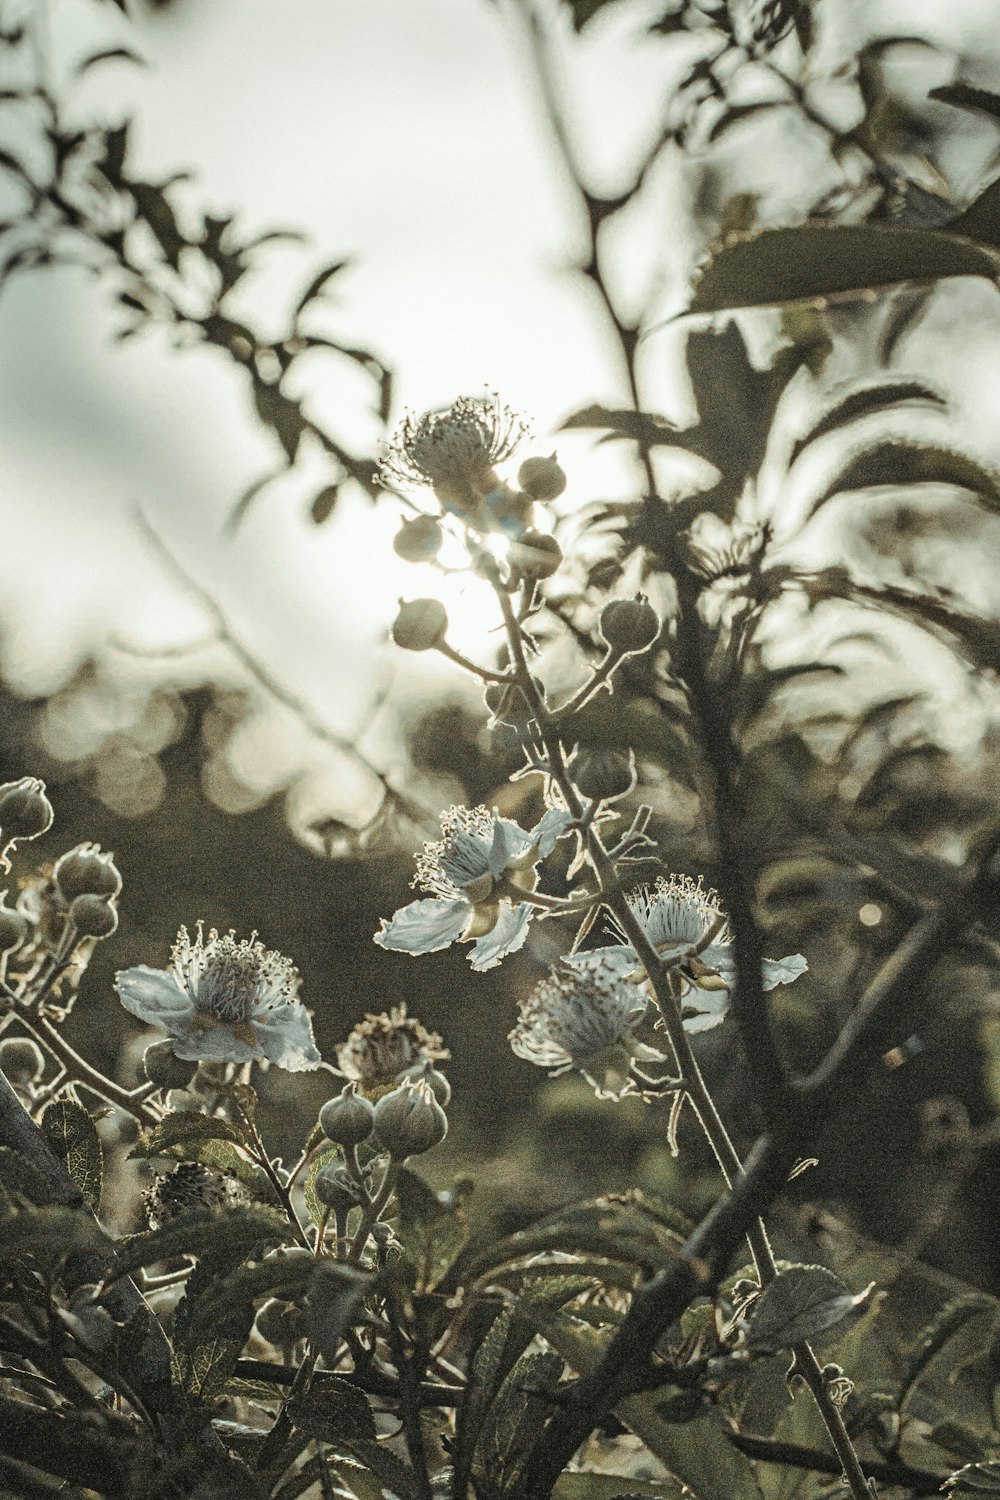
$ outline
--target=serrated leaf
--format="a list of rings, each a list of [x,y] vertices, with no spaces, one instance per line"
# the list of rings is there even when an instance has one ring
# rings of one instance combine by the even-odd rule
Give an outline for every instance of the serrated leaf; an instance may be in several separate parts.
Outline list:
[[[874,1282],[860,1294],[852,1294],[842,1281],[825,1267],[801,1265],[783,1269],[754,1302],[747,1340],[747,1348],[753,1353],[771,1353],[809,1341],[865,1307],[874,1292]]]
[[[901,1415],[933,1365],[946,1354],[949,1358],[949,1377],[954,1378],[962,1367],[987,1347],[990,1332],[1000,1320],[1000,1302],[984,1293],[970,1292],[949,1302],[921,1332],[908,1352],[901,1372],[898,1404]]]
[[[808,445],[857,419],[903,403],[919,401],[941,408],[945,405],[945,398],[938,392],[920,382],[912,381],[898,381],[862,387],[847,394],[834,406],[794,445],[789,458],[790,465]]]
[[[96,1213],[99,1209],[103,1176],[103,1150],[93,1121],[88,1111],[73,1100],[55,1100],[47,1106],[40,1121],[42,1131],[50,1148],[64,1166],[91,1209]]]
[[[376,1426],[371,1408],[363,1392],[348,1382],[327,1373],[315,1377],[307,1389],[291,1396],[286,1405],[286,1412],[294,1426],[316,1440],[336,1445],[357,1440],[375,1440]]]
[[[508,1373],[486,1417],[473,1458],[472,1471],[477,1496],[482,1500],[498,1500],[505,1495],[516,1496],[522,1492],[522,1482],[529,1474],[534,1447],[552,1411],[548,1396],[561,1377],[564,1362],[557,1353],[542,1352],[524,1355]]]
[[[420,1292],[432,1290],[451,1268],[468,1240],[468,1228],[462,1203],[444,1195],[439,1196],[414,1172],[404,1167],[400,1171],[395,1190],[399,1213],[398,1236],[407,1255],[416,1268],[416,1290]]]
[[[715,250],[695,278],[694,294],[688,313],[711,313],[877,289],[900,283],[969,275],[995,281],[1000,267],[1000,257],[962,237],[936,230],[896,229],[870,225],[831,225],[762,230],[731,237]]]
[[[190,1140],[165,1149],[161,1153],[164,1157],[180,1161],[196,1162],[224,1173],[229,1173],[248,1188],[256,1199],[263,1202],[278,1205],[279,1199],[274,1186],[261,1167],[249,1161],[231,1141],[208,1138],[203,1140]]]
[[[958,1497],[967,1496],[1000,1496],[1000,1462],[994,1461],[967,1465],[949,1478],[942,1487],[949,1495]]]
[[[383,1486],[388,1488],[401,1500],[418,1500],[419,1490],[413,1470],[384,1446],[374,1441],[355,1439],[349,1445],[352,1453],[364,1464]]]
[[[284,1243],[293,1238],[294,1232],[284,1215],[266,1207],[239,1205],[223,1209],[201,1208],[186,1210],[156,1229],[136,1235],[119,1245],[113,1273],[106,1278],[106,1286],[137,1269],[162,1261],[185,1256],[197,1257],[210,1252],[234,1251],[243,1246],[247,1252],[259,1245]]]
[[[991,510],[1000,510],[1000,478],[995,471],[966,454],[934,445],[906,439],[889,439],[878,443],[871,448],[852,457],[809,507],[807,519],[833,497],[847,492],[879,487],[903,487],[914,484],[931,483],[969,490]]]
[[[139,1142],[129,1153],[128,1159],[146,1159],[164,1154],[178,1155],[178,1150],[170,1148],[184,1148],[189,1145],[196,1146],[208,1140],[218,1140],[244,1144],[247,1135],[242,1128],[227,1121],[191,1110],[182,1110],[169,1115],[151,1130],[143,1134]],[[179,1155],[182,1160],[198,1160],[196,1156]]]

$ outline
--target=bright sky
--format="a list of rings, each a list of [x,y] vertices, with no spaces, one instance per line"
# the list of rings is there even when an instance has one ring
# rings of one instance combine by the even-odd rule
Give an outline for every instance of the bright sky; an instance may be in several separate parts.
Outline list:
[[[263,314],[296,295],[318,266],[349,255],[355,263],[328,315],[330,333],[371,347],[397,371],[396,410],[435,407],[488,385],[533,419],[540,452],[565,414],[594,400],[623,401],[620,375],[590,293],[564,270],[579,246],[575,204],[547,135],[525,52],[501,5],[469,0],[194,0],[131,28],[95,0],[48,0],[49,29],[61,65],[95,38],[138,45],[151,64],[140,72],[118,62],[93,70],[76,95],[81,120],[135,113],[135,162],[155,181],[183,167],[194,170],[186,201],[212,211],[238,210],[248,233],[279,226],[305,229],[310,246],[268,250],[251,296]],[[113,346],[109,337],[121,321],[97,286],[68,270],[15,277],[0,295],[0,508],[6,530],[0,556],[0,620],[4,675],[27,693],[49,692],[65,681],[88,652],[104,653],[110,636],[152,649],[199,641],[208,631],[205,611],[182,592],[133,522],[138,507],[191,575],[216,596],[238,635],[336,730],[349,731],[394,666],[384,638],[398,595],[440,591],[438,578],[395,560],[389,545],[399,512],[347,500],[332,525],[312,527],[307,505],[326,474],[302,464],[293,482],[270,489],[234,541],[222,533],[223,518],[240,490],[275,464],[271,440],[251,423],[240,375],[215,351],[173,354],[152,337]],[[568,83],[583,151],[598,186],[615,187],[624,166],[656,132],[668,66],[665,44],[644,42],[641,18],[657,6],[617,7],[573,45]],[[665,173],[644,216],[611,247],[626,296],[687,254]],[[623,493],[629,481],[617,450],[559,438],[559,449],[581,501]],[[361,447],[374,429],[318,360],[309,370],[309,401]],[[677,381],[679,334],[669,331],[650,347],[651,403],[684,414],[689,399]],[[449,601],[462,644],[485,641],[480,595]],[[988,7],[966,0],[966,33],[967,45],[986,47]],[[867,9],[900,27],[913,10],[890,1]],[[412,679],[413,657],[404,662],[399,691]]]

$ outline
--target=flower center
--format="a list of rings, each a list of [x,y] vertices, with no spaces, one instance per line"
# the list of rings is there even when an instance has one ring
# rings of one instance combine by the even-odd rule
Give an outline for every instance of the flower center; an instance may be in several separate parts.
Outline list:
[[[174,963],[178,978],[191,997],[198,1012],[221,1022],[233,1024],[245,1023],[294,998],[298,982],[297,972],[290,961],[279,953],[267,949],[254,937],[237,941],[232,931],[221,938],[213,928],[205,942],[200,925],[197,937],[191,944],[186,930],[182,928],[174,951]]]

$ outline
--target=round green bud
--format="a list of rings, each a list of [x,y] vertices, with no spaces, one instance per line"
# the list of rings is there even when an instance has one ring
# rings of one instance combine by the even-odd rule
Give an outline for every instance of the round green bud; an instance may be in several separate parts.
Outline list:
[[[403,1072],[401,1082],[418,1083],[422,1081],[427,1083],[439,1105],[444,1109],[449,1104],[452,1092],[450,1083],[446,1076],[432,1065],[431,1061],[417,1062]]]
[[[630,750],[626,752],[614,749],[585,749],[580,750],[574,758],[571,769],[575,785],[582,795],[593,801],[609,801],[625,796],[635,787],[637,778],[634,755]]]
[[[400,558],[415,563],[426,562],[435,558],[440,550],[443,538],[442,528],[433,517],[424,515],[403,521],[393,541],[393,549]]]
[[[43,834],[51,827],[54,817],[54,811],[45,793],[45,783],[38,778],[23,777],[16,781],[0,785],[0,837],[4,844],[33,839]]]
[[[0,894],[0,952],[9,952],[17,948],[26,938],[30,925],[25,915],[6,904],[6,890]]]
[[[94,895],[85,894],[76,897],[69,906],[68,919],[81,937],[91,937],[100,940],[111,936],[117,928],[119,919],[117,910],[110,899]]]
[[[548,501],[557,497],[565,490],[567,482],[566,474],[556,460],[556,455],[546,457],[532,457],[523,462],[518,473],[518,484],[537,501]]]
[[[108,852],[101,852],[99,844],[94,843],[81,843],[61,856],[56,862],[53,874],[60,893],[66,902],[72,902],[78,895],[95,895],[107,898],[117,896],[122,889],[122,878],[114,862],[114,856]]]
[[[328,1140],[346,1146],[355,1146],[365,1141],[372,1132],[374,1119],[374,1106],[366,1097],[358,1095],[356,1083],[351,1080],[339,1094],[323,1105],[319,1113],[319,1127]]]
[[[347,1211],[356,1206],[359,1200],[358,1188],[345,1169],[331,1162],[322,1166],[317,1173],[313,1185],[317,1199],[324,1207],[336,1211]]]
[[[199,1064],[195,1061],[178,1058],[173,1051],[173,1040],[168,1038],[151,1044],[146,1048],[143,1058],[143,1066],[148,1080],[162,1089],[185,1089],[194,1077]]]
[[[406,602],[400,600],[400,609],[392,628],[392,638],[397,645],[406,650],[421,651],[432,649],[443,641],[448,627],[448,617],[444,605],[436,599],[424,598]]]
[[[407,1082],[381,1097],[375,1106],[375,1131],[390,1157],[400,1161],[412,1155],[423,1154],[441,1142],[447,1134],[448,1124],[446,1115],[426,1082],[422,1081],[415,1085]]]
[[[31,1038],[13,1037],[0,1041],[0,1072],[13,1083],[29,1084],[37,1082],[43,1074],[45,1065],[43,1054],[37,1044]]]
[[[658,615],[642,594],[637,594],[633,599],[615,599],[606,604],[601,612],[599,626],[601,635],[610,648],[625,654],[637,653],[646,650],[658,637],[661,623]]]
[[[544,579],[550,577],[557,571],[564,559],[560,545],[553,536],[533,530],[528,530],[510,547],[508,557],[511,565],[527,578]]]

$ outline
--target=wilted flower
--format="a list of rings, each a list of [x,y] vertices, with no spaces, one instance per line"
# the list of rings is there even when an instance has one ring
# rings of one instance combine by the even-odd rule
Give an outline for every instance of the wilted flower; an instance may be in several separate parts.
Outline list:
[[[222,937],[212,928],[205,942],[200,922],[194,943],[183,926],[172,951],[172,967],[166,971],[140,966],[118,973],[115,986],[124,1007],[141,1020],[167,1031],[174,1040],[174,1053],[182,1059],[240,1063],[266,1060],[290,1072],[316,1068],[321,1059],[315,1046],[309,1014],[296,997],[299,983],[298,973],[289,959],[264,947],[255,937],[238,941],[232,932]]]
[[[344,1076],[359,1083],[363,1091],[371,1091],[391,1085],[399,1080],[400,1075],[415,1064],[445,1060],[450,1056],[439,1035],[427,1031],[417,1019],[407,1015],[405,1003],[379,1015],[369,1013],[351,1032],[345,1044],[338,1049],[338,1066]]]
[[[481,398],[461,397],[448,409],[424,414],[418,419],[408,412],[390,443],[379,470],[378,481],[387,486],[432,488],[443,508],[489,530],[490,514],[481,506],[485,495],[501,487],[494,466],[508,458],[528,429],[522,420],[494,394]]]
[[[519,1021],[508,1037],[515,1054],[539,1066],[551,1069],[555,1075],[576,1067],[594,1087],[598,1097],[618,1099],[637,1088],[630,1074],[633,1060],[664,1061],[664,1055],[638,1040],[634,1033],[647,1007],[647,1000],[618,971],[614,964],[587,955],[586,961],[555,966],[520,1005]]]
[[[374,937],[379,946],[415,955],[437,951],[457,940],[475,941],[470,961],[476,971],[488,970],[524,943],[533,911],[532,905],[498,891],[498,884],[528,891],[534,888],[536,862],[549,854],[572,820],[568,812],[551,808],[530,832],[484,807],[473,808],[454,807],[442,816],[443,841],[427,844],[417,863],[416,887],[433,893],[432,899],[414,901],[396,912]]]
[[[198,1163],[185,1162],[168,1174],[157,1179],[145,1192],[143,1200],[149,1226],[154,1229],[186,1211],[199,1208],[225,1208],[247,1203],[249,1194],[235,1176]]]
[[[709,938],[698,954],[692,956],[673,970],[684,983],[685,1029],[698,1032],[717,1025],[723,1018],[737,976],[730,931],[725,925],[716,895],[686,875],[673,875],[668,879],[661,877],[652,888],[644,885],[628,894],[628,903],[657,952],[665,958],[684,948],[700,944]],[[592,950],[578,956],[573,962],[589,961],[600,955],[624,978],[642,977],[637,953],[620,932],[621,945]],[[809,967],[803,955],[795,954],[778,961],[766,959],[762,960],[761,986],[766,990],[795,981]]]

